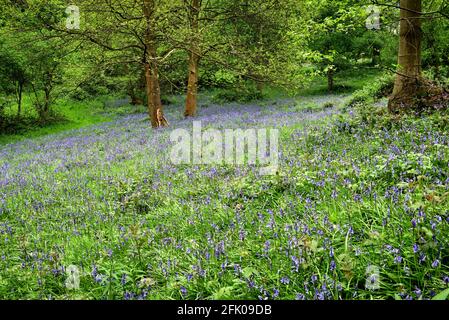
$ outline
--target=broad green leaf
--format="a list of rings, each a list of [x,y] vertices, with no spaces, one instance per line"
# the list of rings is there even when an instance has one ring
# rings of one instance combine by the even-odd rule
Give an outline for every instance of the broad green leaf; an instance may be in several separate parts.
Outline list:
[[[432,300],[447,300],[449,295],[449,288],[445,290],[438,294],[434,297],[433,296]]]

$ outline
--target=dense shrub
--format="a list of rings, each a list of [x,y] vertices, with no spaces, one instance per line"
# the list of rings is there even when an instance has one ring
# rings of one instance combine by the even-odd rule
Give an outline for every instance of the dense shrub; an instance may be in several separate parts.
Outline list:
[[[359,103],[363,103],[367,102],[371,100],[377,100],[384,97],[388,96],[392,92],[394,84],[394,74],[386,73],[379,77],[373,82],[368,84],[363,88],[355,92],[352,96],[348,103],[349,106],[353,106]]]

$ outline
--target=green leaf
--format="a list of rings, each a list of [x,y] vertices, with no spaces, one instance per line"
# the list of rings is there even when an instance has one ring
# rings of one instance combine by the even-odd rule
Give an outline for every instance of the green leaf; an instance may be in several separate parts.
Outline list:
[[[242,270],[243,277],[244,276],[246,278],[251,278],[253,276],[257,276],[259,275],[258,271],[254,268],[250,267],[247,267]]]
[[[449,295],[449,288],[445,290],[438,294],[434,297],[433,296],[432,300],[447,300]]]

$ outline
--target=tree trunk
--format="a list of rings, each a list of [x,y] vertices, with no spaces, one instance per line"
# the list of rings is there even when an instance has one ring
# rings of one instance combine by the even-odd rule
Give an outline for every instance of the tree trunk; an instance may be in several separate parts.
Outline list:
[[[144,0],[144,6],[143,10],[146,21],[144,65],[145,71],[145,79],[147,99],[148,111],[153,129],[156,128],[168,126],[168,123],[163,114],[163,110],[160,93],[160,88],[158,72],[156,45],[156,39],[152,28],[154,27],[153,15],[155,7],[154,0]]]
[[[19,118],[21,115],[22,104],[23,88],[24,85],[23,82],[19,81],[18,84],[17,102],[18,106],[17,117]]]
[[[199,58],[197,54],[191,52],[189,55],[189,74],[188,79],[187,94],[185,110],[184,117],[194,117],[196,113],[197,105],[198,80],[198,68]]]
[[[333,67],[329,67],[327,73],[328,86],[328,90],[329,92],[333,92],[334,90],[334,71]]]
[[[381,49],[379,47],[375,46],[373,46],[372,51],[372,59],[371,64],[372,66],[376,66],[380,64],[381,53]]]
[[[400,38],[398,58],[398,74],[397,74],[392,95],[390,98],[388,107],[390,112],[397,113],[405,108],[411,107],[415,96],[423,90],[423,86],[421,74],[421,42],[422,38],[421,19],[421,13],[422,7],[421,0],[401,0],[400,3]]]
[[[199,77],[198,73],[199,71],[199,48],[198,44],[199,22],[198,23],[201,3],[201,0],[191,0],[189,11],[190,28],[192,33],[191,38],[191,49],[189,53],[189,70],[188,79],[187,94],[185,110],[184,117],[191,117],[195,116],[197,107],[198,79]]]

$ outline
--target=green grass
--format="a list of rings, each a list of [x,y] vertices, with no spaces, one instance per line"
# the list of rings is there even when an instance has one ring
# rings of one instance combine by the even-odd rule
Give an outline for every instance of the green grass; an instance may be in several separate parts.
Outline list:
[[[141,106],[134,106],[124,103],[123,105],[113,106],[113,102],[120,99],[119,97],[110,96],[106,96],[95,99],[83,101],[78,101],[67,99],[59,99],[52,108],[55,113],[63,118],[50,124],[40,125],[38,122],[32,123],[18,133],[14,134],[0,134],[0,145],[4,145],[9,143],[13,143],[28,138],[34,138],[73,129],[77,129],[87,127],[96,124],[113,120],[117,117],[140,112],[145,112],[145,108]],[[31,107],[31,101],[28,97],[24,97],[24,106],[22,115],[32,118],[37,118],[35,109]],[[6,109],[6,114],[13,115],[17,114],[17,106]]]
[[[376,79],[382,72],[382,71],[361,66],[352,69],[339,72],[336,73],[334,81],[335,88],[334,93],[341,94],[347,93],[349,94],[364,87]],[[327,78],[323,76],[312,79],[312,82],[298,92],[298,96],[308,96],[319,95],[328,93]]]

